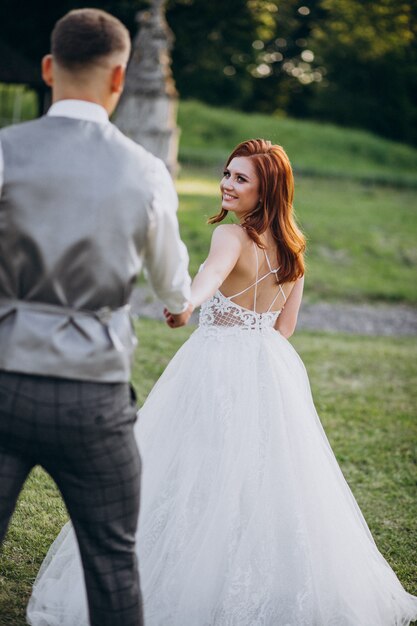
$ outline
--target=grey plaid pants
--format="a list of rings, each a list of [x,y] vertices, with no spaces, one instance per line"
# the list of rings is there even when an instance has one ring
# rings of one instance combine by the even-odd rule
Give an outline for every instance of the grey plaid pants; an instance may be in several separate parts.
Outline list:
[[[136,404],[128,384],[119,383],[111,384],[31,376],[0,371],[0,543],[4,537],[20,491],[31,469],[38,463],[48,472],[59,487],[68,510],[78,539],[83,566],[89,606],[91,626],[139,626],[143,624],[138,569],[135,550],[135,538],[139,506],[140,460],[132,429],[136,418]]]

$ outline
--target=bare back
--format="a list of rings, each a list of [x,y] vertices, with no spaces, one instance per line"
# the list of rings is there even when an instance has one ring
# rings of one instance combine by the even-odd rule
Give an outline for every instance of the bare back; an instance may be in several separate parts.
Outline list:
[[[241,307],[261,313],[269,311],[278,311],[282,309],[294,286],[294,282],[281,285],[278,280],[279,271],[276,247],[271,237],[266,236],[264,240],[267,247],[264,251],[258,247],[241,227],[242,251],[235,266],[223,283],[220,288],[221,293]]]

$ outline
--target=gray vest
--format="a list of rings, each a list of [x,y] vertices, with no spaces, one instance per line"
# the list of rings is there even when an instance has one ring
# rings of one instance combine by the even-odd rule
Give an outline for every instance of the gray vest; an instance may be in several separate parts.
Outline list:
[[[119,132],[113,125],[60,117],[44,117],[38,120],[3,129],[0,138],[4,159],[4,184],[0,199],[0,370],[106,382],[124,382],[129,380],[132,353],[136,342],[127,305],[136,277],[141,268],[141,255],[145,245],[152,199],[150,172],[155,158]]]

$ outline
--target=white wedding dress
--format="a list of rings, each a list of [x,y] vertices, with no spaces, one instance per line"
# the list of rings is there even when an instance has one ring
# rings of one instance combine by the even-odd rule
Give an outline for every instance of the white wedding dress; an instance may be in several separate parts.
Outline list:
[[[143,461],[142,494],[137,543],[146,626],[405,626],[417,617],[417,598],[407,593],[376,546],[360,510],[340,470],[317,415],[303,363],[289,342],[273,328],[279,312],[259,313],[243,308],[219,292],[201,307],[199,327],[177,353],[153,389],[140,413],[136,433]],[[36,579],[28,609],[28,621],[34,626],[88,626],[86,598],[80,560],[72,526],[68,522],[52,546]]]

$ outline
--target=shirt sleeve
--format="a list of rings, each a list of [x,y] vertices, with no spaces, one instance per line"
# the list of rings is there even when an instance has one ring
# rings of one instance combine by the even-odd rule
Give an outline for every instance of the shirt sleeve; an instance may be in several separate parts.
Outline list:
[[[149,215],[149,224],[144,259],[144,269],[152,288],[171,313],[181,313],[186,309],[190,298],[190,289],[191,279],[188,272],[189,259],[187,250],[180,237],[177,215],[178,199],[172,180],[163,162],[155,158],[151,172],[153,196],[152,204]]]

